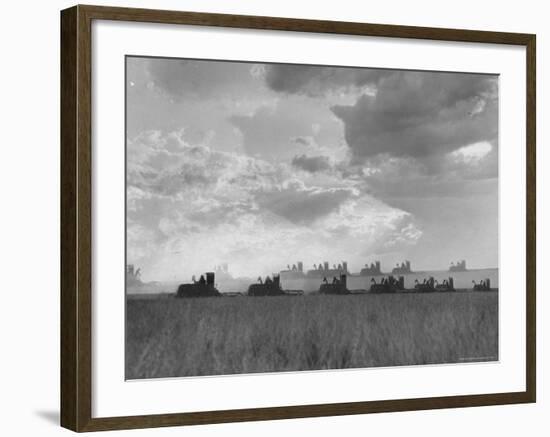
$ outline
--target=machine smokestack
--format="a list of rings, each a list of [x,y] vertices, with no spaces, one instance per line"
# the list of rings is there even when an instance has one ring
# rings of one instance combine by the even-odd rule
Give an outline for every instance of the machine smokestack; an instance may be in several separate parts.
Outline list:
[[[215,279],[215,275],[214,272],[207,272],[206,275],[206,281],[207,285],[211,285],[214,286]]]
[[[326,260],[324,263],[324,270],[329,270],[329,264]]]
[[[303,272],[303,263],[302,261],[298,261],[298,271]]]

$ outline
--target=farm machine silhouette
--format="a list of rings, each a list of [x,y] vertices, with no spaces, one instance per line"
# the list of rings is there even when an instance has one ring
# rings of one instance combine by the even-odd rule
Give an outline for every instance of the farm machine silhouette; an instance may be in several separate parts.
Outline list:
[[[324,276],[322,283],[319,288],[319,293],[322,294],[338,294],[336,295],[351,294],[347,287],[347,278],[346,274],[341,273],[339,278],[334,277],[330,283]]]
[[[206,279],[203,274],[197,282],[193,276],[193,282],[185,284],[180,284],[177,290],[176,296],[181,298],[196,297],[208,297],[221,296],[221,293],[217,289],[215,285],[215,274],[212,272],[206,272]]]
[[[404,276],[400,276],[397,280],[392,274],[390,276],[382,278],[378,284],[374,278],[371,279],[370,293],[391,293],[400,292],[405,290],[404,280]]]

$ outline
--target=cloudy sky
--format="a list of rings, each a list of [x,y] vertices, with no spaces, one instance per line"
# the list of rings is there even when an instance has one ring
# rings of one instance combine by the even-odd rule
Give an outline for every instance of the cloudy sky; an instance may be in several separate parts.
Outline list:
[[[364,263],[381,260],[386,269],[408,258],[416,269],[446,269],[453,260],[466,259],[470,268],[498,266],[498,77],[485,75],[372,69],[127,57],[127,259],[142,268],[144,280],[183,279],[212,269],[215,264],[227,262],[235,275],[269,274],[301,259],[308,269],[314,263],[327,260],[332,264],[347,260],[352,271],[358,271]]]

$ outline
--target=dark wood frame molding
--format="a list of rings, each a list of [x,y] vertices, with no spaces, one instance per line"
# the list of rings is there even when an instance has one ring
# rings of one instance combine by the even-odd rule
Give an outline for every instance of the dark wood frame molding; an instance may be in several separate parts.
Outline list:
[[[536,402],[536,212],[536,39],[535,35],[527,34],[341,22],[265,17],[90,6],[80,5],[61,11],[61,425],[77,432],[168,426],[358,414]],[[152,415],[92,418],[92,360],[91,297],[92,227],[91,202],[92,198],[91,121],[91,20],[111,20],[277,30],[390,37],[516,45],[526,47],[527,132],[526,139],[527,161],[527,192],[526,297],[526,390],[522,392],[326,404]]]

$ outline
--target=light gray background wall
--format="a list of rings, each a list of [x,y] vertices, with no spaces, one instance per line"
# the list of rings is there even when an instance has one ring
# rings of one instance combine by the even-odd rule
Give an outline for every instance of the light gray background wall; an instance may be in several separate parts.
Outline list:
[[[2,118],[0,160],[0,280],[3,297],[0,301],[0,430],[3,435],[39,435],[44,437],[69,433],[57,426],[58,407],[59,233],[59,10],[71,6],[72,2],[56,0],[52,1],[5,2],[2,6],[1,31],[0,104]],[[549,333],[550,324],[542,319],[549,309],[544,293],[548,279],[543,277],[544,257],[550,238],[542,223],[550,220],[550,209],[542,194],[550,182],[541,170],[550,166],[550,158],[542,149],[548,135],[542,120],[548,120],[549,87],[544,79],[550,77],[550,68],[547,55],[550,33],[545,2],[526,0],[521,2],[481,1],[440,2],[427,0],[380,2],[360,2],[349,0],[322,2],[287,0],[250,0],[122,1],[96,2],[96,4],[324,19],[537,33],[538,40],[538,218],[539,392],[537,404],[300,420],[163,429],[126,432],[122,435],[163,436],[175,435],[200,436],[238,435],[244,436],[314,435],[319,436],[350,435],[464,436],[483,435],[508,436],[527,435],[542,436],[548,421],[550,386],[543,369],[549,363],[548,348],[542,350],[542,343]]]

